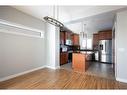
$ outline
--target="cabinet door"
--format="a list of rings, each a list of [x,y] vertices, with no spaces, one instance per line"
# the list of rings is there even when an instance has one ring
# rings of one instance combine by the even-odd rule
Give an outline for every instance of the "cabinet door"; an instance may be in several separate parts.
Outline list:
[[[79,35],[77,34],[73,34],[73,38],[72,36],[73,40],[73,45],[79,45]]]
[[[71,32],[65,32],[65,39],[67,40],[71,40]]]
[[[60,65],[66,64],[68,61],[68,53],[67,52],[63,52],[61,53],[60,54]]]
[[[104,31],[100,31],[99,34],[99,40],[108,40],[112,39],[112,31],[110,30],[106,30]]]
[[[100,33],[99,31],[99,40],[106,40],[106,34],[107,36],[106,32],[101,31]]]
[[[99,34],[93,34],[93,46],[94,46],[98,45],[99,41]]]
[[[60,44],[65,44],[65,33],[64,32],[60,32]]]
[[[65,39],[65,43],[68,45],[69,43],[70,46],[72,43],[72,33],[70,32],[65,32]],[[68,42],[66,42],[67,41],[68,39]],[[68,44],[67,44],[67,43],[68,43]]]
[[[113,39],[112,38],[112,31],[107,31],[106,34],[107,32],[106,36],[107,40]]]
[[[79,71],[85,72],[83,71],[85,71],[85,66],[86,62],[85,59],[85,55],[83,54],[77,53],[73,53],[72,65],[74,70]]]

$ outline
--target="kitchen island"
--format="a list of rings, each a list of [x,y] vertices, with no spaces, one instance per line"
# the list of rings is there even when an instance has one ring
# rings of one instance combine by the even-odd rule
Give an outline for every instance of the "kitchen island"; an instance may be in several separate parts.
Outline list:
[[[89,67],[89,63],[87,61],[87,54],[83,53],[73,53],[72,57],[73,55],[72,60],[72,66],[73,70],[81,72],[85,72],[88,68]]]

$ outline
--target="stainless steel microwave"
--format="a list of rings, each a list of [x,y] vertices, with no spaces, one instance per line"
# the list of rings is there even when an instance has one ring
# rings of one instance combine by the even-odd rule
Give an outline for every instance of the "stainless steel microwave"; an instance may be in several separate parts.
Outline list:
[[[67,39],[66,41],[66,45],[72,45],[72,41]]]

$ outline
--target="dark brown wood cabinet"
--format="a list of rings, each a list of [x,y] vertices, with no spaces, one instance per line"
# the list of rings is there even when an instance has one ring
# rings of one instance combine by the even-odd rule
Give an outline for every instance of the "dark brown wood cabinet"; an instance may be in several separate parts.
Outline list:
[[[65,32],[65,39],[67,40],[71,40],[72,33],[70,32]]]
[[[60,44],[65,45],[66,45],[66,41],[68,40],[72,41],[72,32],[63,31],[61,32],[60,33]]]
[[[79,46],[79,34],[77,34],[70,32],[62,31],[64,32],[60,32],[60,44],[65,45],[67,40],[70,40],[72,43],[72,45]]]
[[[86,61],[86,54],[78,53],[73,53],[72,64],[72,66],[73,70],[77,71],[84,72],[88,69],[89,65]]]
[[[66,64],[68,61],[68,53],[66,52],[61,52],[60,55],[60,65]]]
[[[106,38],[106,32],[102,31],[100,31],[99,34],[99,40],[105,40]]]
[[[108,40],[112,39],[112,30],[106,30],[104,31],[100,31],[99,34],[99,40]]]
[[[99,34],[97,33],[95,34],[93,34],[93,46],[97,46],[99,43]]]
[[[79,43],[79,34],[73,34],[72,37],[72,41],[73,45],[77,45],[78,47]]]
[[[107,30],[103,31],[99,31],[98,33],[93,34],[93,47],[94,49],[98,49],[99,41],[102,40],[111,40],[112,38],[112,30]]]
[[[60,44],[63,44],[61,45],[65,44],[65,33],[64,32],[60,32]]]
[[[111,31],[107,31],[106,36],[107,39],[112,39],[112,31],[110,30]]]

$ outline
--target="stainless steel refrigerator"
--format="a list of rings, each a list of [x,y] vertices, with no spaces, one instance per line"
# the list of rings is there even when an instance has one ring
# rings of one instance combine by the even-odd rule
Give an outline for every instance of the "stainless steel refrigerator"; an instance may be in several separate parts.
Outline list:
[[[99,43],[99,58],[100,62],[112,63],[112,40],[100,40]]]

